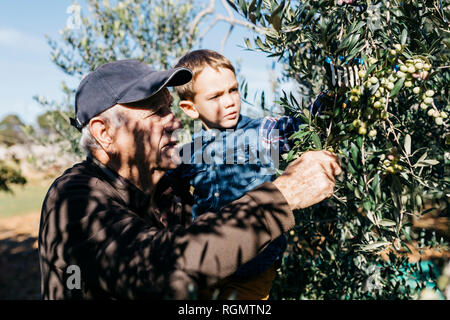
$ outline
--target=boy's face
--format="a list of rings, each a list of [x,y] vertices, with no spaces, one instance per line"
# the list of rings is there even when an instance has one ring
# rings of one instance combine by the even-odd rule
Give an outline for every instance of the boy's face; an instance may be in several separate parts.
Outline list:
[[[240,95],[238,89],[238,84],[234,72],[225,68],[220,68],[217,70],[207,66],[197,76],[193,84],[193,88],[195,93],[194,106],[198,113],[198,118],[200,118],[206,128],[226,129],[236,126],[240,114],[241,104]]]

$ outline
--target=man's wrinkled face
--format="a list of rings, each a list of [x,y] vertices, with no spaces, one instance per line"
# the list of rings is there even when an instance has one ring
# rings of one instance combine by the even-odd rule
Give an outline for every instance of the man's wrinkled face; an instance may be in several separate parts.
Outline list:
[[[120,159],[122,166],[128,166],[132,172],[139,173],[148,170],[150,175],[154,170],[166,171],[176,167],[176,161],[174,157],[177,154],[176,147],[178,140],[172,133],[183,126],[170,110],[173,98],[166,88],[151,98],[146,100],[125,105],[118,105],[121,109],[121,113],[125,118],[124,124],[117,129],[114,140],[116,153]]]

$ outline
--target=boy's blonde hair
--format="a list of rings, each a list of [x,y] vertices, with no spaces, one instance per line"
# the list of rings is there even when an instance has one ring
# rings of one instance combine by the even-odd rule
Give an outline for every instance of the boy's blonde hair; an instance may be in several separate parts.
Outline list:
[[[219,53],[212,50],[201,49],[203,50],[198,50],[192,51],[183,56],[174,67],[185,67],[191,69],[193,73],[193,77],[191,81],[184,85],[175,87],[178,94],[181,100],[187,100],[194,101],[195,93],[193,88],[193,84],[196,78],[200,73],[204,67],[209,66],[216,70],[219,68],[225,68],[230,70],[235,74],[235,69],[229,60]]]

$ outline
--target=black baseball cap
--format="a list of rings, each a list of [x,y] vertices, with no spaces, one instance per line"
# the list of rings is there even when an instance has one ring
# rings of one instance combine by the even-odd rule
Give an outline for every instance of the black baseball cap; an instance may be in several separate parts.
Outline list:
[[[75,119],[70,119],[71,124],[81,131],[82,127],[88,123],[90,119],[113,106],[117,104],[124,104],[131,103],[147,99],[159,92],[163,88],[169,86],[178,86],[188,83],[192,78],[192,71],[186,68],[176,68],[165,71],[156,71],[146,64],[137,60],[120,60],[102,65],[86,76],[81,82],[77,90],[75,98]]]

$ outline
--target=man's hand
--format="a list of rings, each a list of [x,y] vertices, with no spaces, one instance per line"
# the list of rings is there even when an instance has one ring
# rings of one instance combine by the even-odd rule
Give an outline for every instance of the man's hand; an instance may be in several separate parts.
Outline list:
[[[326,198],[332,196],[335,184],[335,176],[340,174],[342,171],[335,154],[327,151],[311,151],[305,153],[299,158],[292,162],[287,168],[284,173],[273,182],[276,186],[283,194],[292,210],[305,208],[320,202]]]

